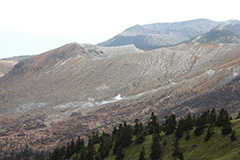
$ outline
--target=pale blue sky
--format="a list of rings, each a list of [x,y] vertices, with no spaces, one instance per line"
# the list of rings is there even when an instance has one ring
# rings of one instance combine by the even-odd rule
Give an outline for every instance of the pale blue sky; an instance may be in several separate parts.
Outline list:
[[[34,33],[44,35],[73,36],[76,38],[68,41],[77,41],[81,43],[90,43],[94,44],[108,39],[121,32],[127,28],[137,24],[145,24],[161,22],[171,22],[188,20],[201,18],[205,18],[217,21],[222,21],[232,19],[240,19],[239,8],[239,1],[235,0],[222,1],[218,0],[203,0],[199,1],[189,0],[0,0],[0,29],[5,29],[13,31]],[[12,56],[14,54],[6,54],[7,50],[3,53],[1,50],[1,43],[0,46],[0,57]],[[36,53],[25,53],[28,54],[38,54]],[[23,47],[31,47],[27,45]],[[49,49],[53,48],[49,45]],[[42,49],[37,52],[43,51]],[[14,53],[17,55],[20,53]]]

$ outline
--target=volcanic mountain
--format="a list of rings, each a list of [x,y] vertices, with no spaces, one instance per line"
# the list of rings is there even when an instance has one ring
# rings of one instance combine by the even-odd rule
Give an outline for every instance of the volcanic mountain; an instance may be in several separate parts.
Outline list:
[[[0,77],[1,77],[10,71],[14,66],[17,62],[12,61],[0,60]]]
[[[9,72],[4,76],[0,78],[0,142],[0,153],[13,149],[24,149],[26,142],[31,147],[39,150],[50,149],[55,146],[65,143],[71,138],[80,135],[85,138],[92,130],[104,131],[108,132],[117,124],[125,120],[132,123],[136,117],[142,120],[148,119],[153,110],[158,116],[174,113],[178,116],[184,116],[189,112],[193,113],[214,107],[218,109],[224,105],[232,112],[239,111],[239,89],[240,59],[240,44],[211,44],[189,43],[167,48],[163,48],[145,52],[132,45],[117,47],[102,47],[86,44],[71,43],[20,62]],[[201,99],[210,94],[214,97],[222,97],[218,104],[211,103],[202,103],[207,105],[201,106]],[[225,93],[229,95],[227,100],[223,99]]]
[[[211,29],[222,28],[226,30],[232,31],[239,32],[238,26],[240,23],[239,21],[233,21],[217,22],[206,19],[198,19],[194,20],[180,22],[168,23],[158,23],[143,25],[137,25],[127,29],[121,33],[112,38],[97,45],[102,46],[118,46],[130,44],[134,44],[137,47],[144,50],[149,50],[158,48],[166,46],[170,46],[178,44],[184,42],[182,41],[187,41],[195,37],[203,34],[211,30]]]

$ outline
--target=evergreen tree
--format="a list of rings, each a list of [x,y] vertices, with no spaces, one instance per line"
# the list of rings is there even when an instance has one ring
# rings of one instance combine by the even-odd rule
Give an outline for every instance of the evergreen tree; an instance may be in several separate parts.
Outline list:
[[[139,119],[135,119],[135,123],[134,127],[133,134],[136,135],[139,133],[140,128]]]
[[[71,150],[70,152],[71,148],[70,150],[70,145],[71,144],[67,143],[66,154],[65,158],[68,159],[71,157]]]
[[[190,135],[188,130],[186,134],[185,140],[189,140],[190,139]]]
[[[60,160],[63,158],[61,157],[60,156],[59,147],[55,148],[54,150],[50,155],[49,160]]]
[[[154,114],[153,112],[152,112],[150,120],[148,123],[147,127],[148,129],[148,133],[151,134],[159,133],[160,132],[159,123],[157,122],[157,118]]]
[[[120,138],[117,138],[114,144],[113,153],[114,155],[117,154],[119,148],[121,144]]]
[[[200,115],[202,116],[198,116],[195,121],[196,129],[195,127],[194,134],[195,136],[199,136],[203,134],[205,125],[205,123],[203,119],[204,119],[204,116]]]
[[[180,151],[179,146],[178,140],[179,139],[175,138],[174,143],[174,151],[172,155],[172,156],[177,157],[181,160],[185,159],[183,157],[183,153]]]
[[[164,118],[166,119],[164,125],[163,124],[164,131],[165,131],[167,135],[169,135],[173,134],[176,128],[177,123],[176,120],[176,116],[173,114],[168,117],[167,114]]]
[[[153,142],[151,147],[151,151],[150,155],[151,159],[152,160],[160,159],[162,155],[162,151],[160,145],[160,138],[159,134],[154,134],[152,138],[153,138]]]
[[[104,133],[103,132],[102,141],[98,150],[97,158],[95,158],[100,160],[103,159],[108,156],[110,148],[112,148],[112,138],[108,135]]]
[[[215,108],[213,108],[210,113],[210,124],[215,124],[217,119],[217,116]]]
[[[192,130],[194,125],[194,123],[190,113],[189,112],[186,118],[185,117],[184,127],[184,131]]]
[[[117,153],[118,149],[118,148],[121,144],[122,148],[124,148],[128,146],[132,143],[132,134],[133,132],[132,127],[125,122],[124,123],[124,127],[121,126],[123,125],[119,125],[119,129],[115,137],[115,142],[113,150],[114,156]]]
[[[81,149],[84,149],[84,143],[83,139],[80,138],[80,136],[78,136],[78,139],[77,139],[75,147],[76,151],[76,152],[80,152]]]
[[[210,111],[208,110],[206,111],[204,111],[200,117],[201,117],[201,122],[205,128],[205,125],[209,124],[210,120]]]
[[[179,139],[180,138],[182,137],[184,129],[185,124],[185,120],[181,118],[178,123],[177,128],[175,132],[175,137]]]
[[[217,118],[216,125],[216,126],[221,127],[226,119],[228,119],[229,114],[228,113],[226,110],[225,111],[223,107],[220,111],[220,112]]]
[[[235,134],[235,130],[233,130],[230,138],[232,140],[230,141],[235,141],[237,138]]]
[[[89,140],[88,144],[87,149],[86,159],[89,160],[94,160],[95,151],[93,142],[90,138]]]
[[[137,160],[147,160],[145,157],[145,151],[144,147],[142,147],[139,157],[139,159]]]
[[[122,151],[122,145],[120,145],[117,152],[116,159],[114,160],[123,160],[124,156],[123,152]]]
[[[80,156],[79,154],[78,160],[86,160],[87,154],[87,150],[85,149],[81,149],[80,152]]]
[[[70,144],[70,152],[69,150],[70,154],[70,157],[76,152],[74,140],[72,139],[71,143]]]
[[[221,132],[222,130],[222,135],[227,135],[231,133],[232,131],[231,123],[230,118],[231,117],[226,117],[225,121],[223,121],[222,128]]]
[[[209,125],[206,136],[205,136],[204,140],[205,142],[209,140],[214,133],[213,130],[213,125],[211,125],[213,124]]]
[[[136,142],[134,143],[138,144],[142,144],[143,143],[145,139],[145,134],[144,136],[143,132],[142,132],[138,134],[136,138]]]

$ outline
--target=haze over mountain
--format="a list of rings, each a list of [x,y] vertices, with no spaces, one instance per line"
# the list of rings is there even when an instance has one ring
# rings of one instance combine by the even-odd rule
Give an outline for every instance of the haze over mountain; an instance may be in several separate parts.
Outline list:
[[[198,40],[207,40],[207,44],[189,42],[171,47],[165,47],[149,51],[144,51],[132,44],[113,47],[104,47],[88,44],[71,43],[35,56],[25,58],[17,63],[12,70],[0,78],[0,153],[8,152],[11,148],[17,151],[24,149],[27,143],[30,147],[40,150],[47,150],[59,145],[67,143],[70,139],[79,135],[85,139],[92,130],[110,132],[114,126],[126,120],[131,123],[137,118],[146,122],[152,111],[159,117],[174,113],[177,117],[184,116],[189,112],[196,113],[215,107],[218,111],[221,107],[226,107],[231,114],[240,111],[240,88],[239,83],[240,75],[240,44],[224,43],[218,39],[239,36],[235,33],[237,27],[225,27],[231,30],[219,29],[220,25],[216,22],[205,20],[195,20],[185,22],[169,24],[155,24],[156,29],[161,25],[164,34],[169,26],[169,33],[190,33],[184,37],[196,38],[195,32],[200,33]],[[126,31],[126,37],[145,33],[149,30],[139,25],[137,31],[135,27]],[[154,25],[150,25],[151,33],[159,32],[154,29]],[[178,39],[174,35],[172,40]],[[219,27],[212,30],[213,27]]]
[[[180,22],[170,23],[158,23],[143,25],[137,25],[129,28],[112,38],[97,45],[102,46],[118,46],[130,44],[134,44],[138,48],[145,50],[149,50],[159,48],[164,46],[168,46],[175,45],[188,40],[205,33],[218,26],[219,27],[222,25],[226,26],[227,25],[230,30],[234,30],[238,31],[238,29],[233,29],[239,27],[234,24],[239,24],[240,22],[236,20],[237,21],[233,21],[218,22],[206,19],[198,19],[194,20]],[[232,27],[229,25],[233,25]]]

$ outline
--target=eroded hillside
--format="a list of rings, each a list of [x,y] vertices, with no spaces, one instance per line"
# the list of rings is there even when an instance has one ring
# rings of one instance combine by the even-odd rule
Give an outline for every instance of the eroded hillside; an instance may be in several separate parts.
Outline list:
[[[17,64],[12,71],[0,79],[0,101],[1,111],[0,124],[1,146],[2,150],[6,151],[10,148],[24,148],[27,142],[31,147],[40,149],[49,149],[58,144],[66,143],[67,140],[78,135],[85,136],[93,130],[110,131],[116,124],[125,120],[132,121],[136,118],[143,120],[147,119],[152,111],[159,115],[165,115],[171,113],[181,116],[189,112],[199,112],[209,106],[203,107],[199,106],[181,105],[194,98],[213,92],[234,79],[239,78],[240,70],[240,45],[234,44],[215,44],[211,45],[194,43],[184,44],[175,47],[158,49],[152,51],[144,52],[138,49],[133,45],[108,48],[85,44],[72,43],[31,58]],[[232,104],[233,101],[228,100],[228,110],[233,112],[239,107],[236,103]],[[239,89],[237,84],[235,90],[234,94],[239,94]]]

